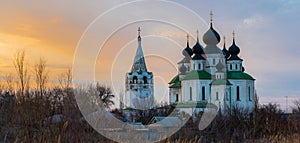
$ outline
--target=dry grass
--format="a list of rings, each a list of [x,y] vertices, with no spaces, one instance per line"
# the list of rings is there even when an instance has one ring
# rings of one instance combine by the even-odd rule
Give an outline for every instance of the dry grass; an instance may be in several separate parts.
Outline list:
[[[72,89],[67,89],[55,88],[45,92],[42,97],[36,91],[28,92],[23,97],[17,93],[13,95],[2,94],[0,102],[0,142],[86,142],[113,142],[102,136],[98,133],[84,121],[75,101]],[[208,128],[202,131],[197,129],[200,116],[195,120],[189,120],[184,127],[172,136],[162,142],[188,143],[197,142],[284,142],[290,142],[295,143],[300,142],[300,122],[298,116],[291,116],[287,118],[281,118],[280,111],[276,105],[261,106],[256,110],[254,116],[250,118],[241,112],[235,112],[230,116],[218,116]],[[56,116],[61,121],[59,122],[54,118],[50,118]]]

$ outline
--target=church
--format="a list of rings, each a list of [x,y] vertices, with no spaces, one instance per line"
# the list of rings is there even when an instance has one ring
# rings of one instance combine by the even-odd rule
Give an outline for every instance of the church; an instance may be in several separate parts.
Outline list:
[[[197,39],[195,44],[191,49],[189,39],[189,35],[187,35],[187,40],[186,47],[182,50],[183,59],[178,62],[178,73],[169,83],[169,101],[170,105],[180,109],[191,109],[196,111],[202,111],[208,108],[216,108],[223,112],[230,112],[234,108],[246,109],[251,112],[254,108],[255,104],[255,79],[250,75],[245,72],[245,67],[243,64],[243,59],[239,58],[240,49],[236,43],[234,31],[233,34],[232,44],[227,50],[224,36],[224,44],[223,49],[219,48],[218,45],[221,41],[220,34],[213,28],[212,12],[211,14],[210,23],[209,28],[202,38],[202,39],[205,44],[205,48],[200,44],[198,30],[197,33]],[[138,30],[138,46],[132,67],[130,72],[126,73],[125,86],[125,99],[123,100],[126,107],[137,109],[149,109],[153,108],[154,98],[153,77],[153,73],[148,71],[146,65],[142,48],[142,39],[140,35],[140,27]]]
[[[245,72],[245,68],[243,64],[243,59],[239,58],[240,49],[236,43],[234,31],[233,33],[232,45],[227,49],[225,43],[225,36],[224,39],[224,45],[222,50],[217,45],[221,40],[220,36],[213,26],[212,12],[208,31],[203,35],[202,39],[205,44],[205,48],[199,43],[198,31],[197,34],[197,40],[194,46],[191,49],[189,41],[189,36],[187,36],[187,42],[186,47],[182,52],[184,58],[178,62],[178,73],[169,83],[169,101],[171,105],[176,105],[177,108],[191,108],[202,112],[206,108],[212,108],[217,107],[222,112],[230,112],[234,108],[238,108],[250,111],[253,111],[255,102],[255,87],[254,85],[255,79],[250,75]]]

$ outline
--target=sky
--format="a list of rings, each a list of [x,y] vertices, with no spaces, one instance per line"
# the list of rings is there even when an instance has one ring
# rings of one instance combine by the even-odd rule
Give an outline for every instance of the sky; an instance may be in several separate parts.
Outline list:
[[[36,1],[32,0],[22,1],[14,1],[2,0],[0,4],[0,74],[5,75],[13,71],[12,59],[16,51],[20,48],[25,49],[29,66],[33,65],[41,57],[47,59],[50,75],[54,77],[59,73],[73,66],[76,61],[81,61],[74,71],[79,71],[77,76],[86,77],[86,80],[93,78],[104,83],[111,84],[118,89],[114,92],[121,93],[124,82],[125,73],[130,70],[137,45],[137,27],[142,27],[143,48],[146,58],[148,69],[154,73],[156,85],[156,96],[162,101],[167,100],[167,94],[163,89],[167,88],[167,83],[176,73],[176,63],[182,58],[181,51],[186,45],[186,33],[191,34],[191,46],[195,44],[196,30],[199,30],[200,44],[204,46],[202,36],[208,28],[209,18],[209,12],[213,11],[213,21],[215,29],[223,36],[227,36],[226,43],[227,47],[231,46],[232,31],[236,31],[236,41],[241,50],[240,56],[244,59],[243,63],[247,72],[256,79],[256,89],[261,103],[265,104],[270,102],[279,104],[285,109],[285,96],[288,96],[288,105],[291,106],[294,99],[300,98],[300,68],[299,64],[300,58],[299,28],[300,22],[299,14],[300,10],[300,0],[254,0],[250,1],[230,0],[225,1],[209,0],[183,0],[164,1],[166,5],[154,4],[161,2],[154,0],[146,5],[142,2],[129,0],[93,0],[86,2],[75,0],[47,1]],[[87,68],[93,66],[92,70],[96,72],[92,77]],[[121,23],[129,19],[137,20],[131,23]],[[100,44],[101,39],[105,39],[104,43]],[[222,48],[223,40],[218,46]],[[84,41],[89,45],[83,45]]]

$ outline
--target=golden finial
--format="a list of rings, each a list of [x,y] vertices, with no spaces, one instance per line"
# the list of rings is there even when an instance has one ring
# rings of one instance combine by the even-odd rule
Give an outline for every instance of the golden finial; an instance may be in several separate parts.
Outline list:
[[[226,42],[226,37],[225,34],[223,38],[224,40],[224,46]]]
[[[199,42],[199,30],[196,31],[197,35],[197,42]]]
[[[233,39],[235,39],[235,31],[233,31],[232,36],[233,34]]]
[[[187,43],[189,43],[189,34],[187,34]]]
[[[138,28],[138,36],[140,36],[141,32],[141,28],[139,26]]]
[[[214,22],[213,21],[213,13],[211,9],[210,14],[210,23]]]

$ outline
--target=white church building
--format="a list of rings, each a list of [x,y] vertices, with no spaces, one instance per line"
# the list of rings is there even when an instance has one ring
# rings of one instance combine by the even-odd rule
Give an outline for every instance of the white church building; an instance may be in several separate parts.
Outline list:
[[[213,28],[212,13],[208,31],[204,34],[202,39],[205,44],[205,47],[201,46],[197,31],[197,40],[194,46],[191,49],[189,41],[189,36],[187,36],[187,44],[182,53],[184,57],[178,64],[178,73],[169,83],[169,99],[170,105],[185,109],[198,109],[198,111],[202,111],[207,108],[219,108],[221,112],[231,111],[235,107],[247,109],[251,112],[254,108],[255,104],[255,79],[250,75],[245,72],[243,61],[239,56],[240,50],[235,41],[235,35],[233,31],[232,45],[227,50],[224,36],[224,45],[222,50],[217,46],[221,40],[220,36],[217,31]],[[126,73],[125,86],[125,96],[123,100],[125,107],[137,109],[152,109],[154,101],[153,74],[147,70],[146,64],[142,48],[142,39],[140,35],[140,27],[138,33],[138,45],[134,61],[130,72]]]
[[[254,83],[255,79],[250,75],[245,72],[243,61],[244,60],[239,57],[240,49],[236,44],[234,31],[233,34],[233,39],[232,44],[227,51],[225,43],[225,36],[224,39],[224,46],[222,50],[217,46],[221,40],[220,36],[217,31],[213,28],[212,15],[211,16],[210,26],[207,32],[203,36],[203,42],[205,43],[205,47],[201,46],[198,36],[198,31],[197,34],[197,40],[195,45],[191,48],[189,45],[189,35],[187,38],[187,45],[182,53],[184,57],[178,64],[178,73],[169,83],[169,100],[171,105],[176,105],[177,108],[190,108],[204,110],[202,109],[217,107],[223,112],[230,111],[235,107],[247,109],[251,112],[254,108],[255,88]]]

